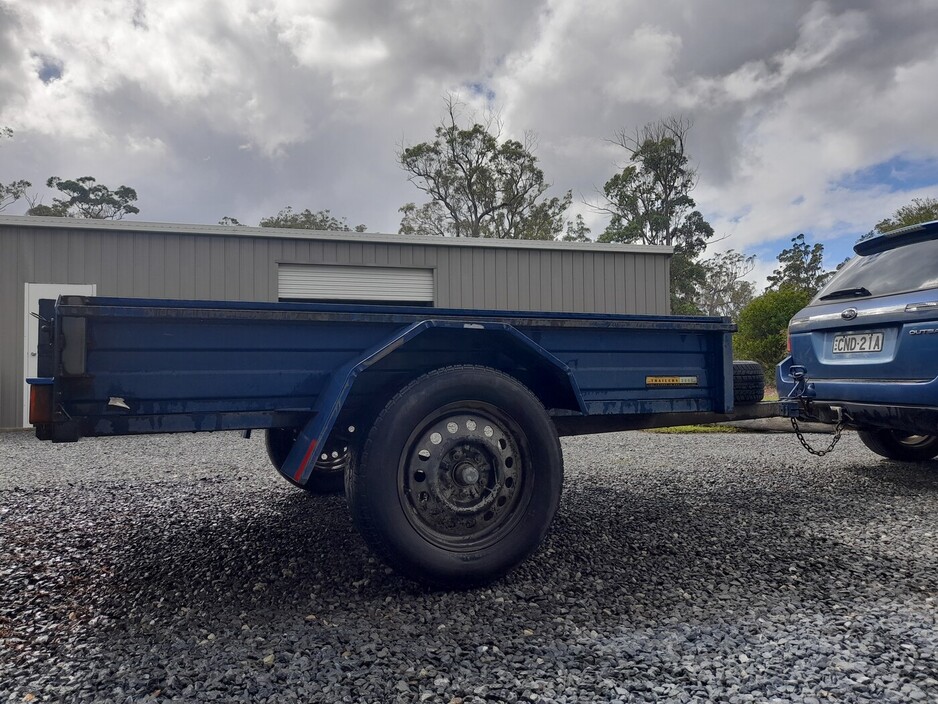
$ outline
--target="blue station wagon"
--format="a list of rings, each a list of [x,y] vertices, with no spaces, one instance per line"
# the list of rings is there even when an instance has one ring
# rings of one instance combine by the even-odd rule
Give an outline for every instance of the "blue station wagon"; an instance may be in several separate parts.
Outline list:
[[[919,461],[938,457],[938,220],[863,239],[854,246],[856,254],[789,323],[790,355],[778,365],[776,378],[782,414],[798,419],[835,423],[858,430],[862,442],[875,453],[894,460]]]

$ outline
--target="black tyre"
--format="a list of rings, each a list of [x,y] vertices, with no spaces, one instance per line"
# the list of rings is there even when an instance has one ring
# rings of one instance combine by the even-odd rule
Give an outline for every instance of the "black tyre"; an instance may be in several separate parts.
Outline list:
[[[389,402],[372,427],[359,461],[346,475],[346,490],[353,521],[375,554],[403,575],[438,587],[463,588],[484,584],[503,575],[529,556],[544,539],[559,503],[563,474],[562,452],[555,428],[540,401],[517,380],[495,369],[473,366],[456,366],[433,371],[412,382]]]
[[[869,430],[858,430],[858,435],[863,443],[873,452],[887,458],[902,461],[925,461],[938,456],[938,436],[910,434],[888,429]]]
[[[733,361],[733,379],[734,405],[744,405],[757,403],[763,400],[765,389],[765,378],[761,364],[753,361]]]
[[[306,484],[302,485],[280,471],[296,440],[299,430],[295,428],[271,428],[266,431],[265,441],[268,455],[272,463],[288,482],[313,494],[335,494],[344,492],[344,476],[346,468],[351,460],[351,450],[346,446],[328,447],[320,456]]]

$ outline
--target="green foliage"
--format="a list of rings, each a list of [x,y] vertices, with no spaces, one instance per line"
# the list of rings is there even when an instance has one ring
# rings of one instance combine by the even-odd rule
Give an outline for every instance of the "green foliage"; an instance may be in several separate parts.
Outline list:
[[[412,202],[404,205],[399,210],[403,215],[399,230],[399,234],[412,235],[424,235],[447,236],[452,234],[448,214],[439,201],[431,201],[420,206]]]
[[[788,324],[792,317],[810,301],[812,294],[805,290],[784,286],[779,289],[766,291],[743,308],[739,315],[738,331],[734,338],[734,357],[758,361],[763,367],[768,375],[773,375],[774,366],[786,356]]]
[[[753,300],[755,286],[750,282],[742,279],[754,268],[756,257],[744,255],[731,249],[700,263],[705,273],[703,284],[698,287],[697,304],[703,314],[714,316],[727,316],[736,321],[743,307]]]
[[[593,240],[588,236],[591,230],[585,223],[582,214],[576,214],[575,221],[567,221],[566,234],[562,237],[562,241],[573,242],[589,242]]]
[[[629,153],[629,164],[607,181],[603,188],[603,203],[598,209],[610,215],[610,223],[597,241],[673,246],[675,251],[671,266],[671,289],[672,313],[700,314],[695,301],[697,289],[704,283],[706,272],[697,260],[715,232],[699,211],[694,210],[696,203],[690,194],[696,184],[696,171],[690,164],[685,148],[686,137],[692,125],[682,117],[670,117],[647,125],[632,136],[620,131],[614,141]]]
[[[46,205],[41,203],[33,204],[26,212],[26,215],[33,216],[56,217],[67,217],[68,213],[63,208],[59,207]]]
[[[881,221],[875,226],[874,233],[883,233],[900,228],[934,220],[938,220],[938,199],[932,198],[916,198],[909,204],[901,207],[891,216]]]
[[[781,266],[773,271],[767,278],[770,290],[778,290],[785,287],[807,292],[813,296],[827,281],[833,273],[825,271],[823,267],[823,256],[824,246],[819,243],[809,246],[805,241],[805,237],[803,233],[791,239],[792,247],[783,250],[777,258]]]
[[[229,216],[223,216],[218,222],[219,225],[232,226],[242,226],[242,223],[236,218]]]
[[[58,177],[50,177],[46,183],[47,187],[56,189],[63,194],[65,198],[55,198],[51,206],[39,204],[32,207],[27,211],[27,215],[100,219],[122,219],[126,214],[139,214],[139,210],[133,203],[138,199],[135,189],[123,185],[113,191],[102,184],[98,184],[94,177],[86,176],[71,180],[64,180]]]
[[[2,211],[14,202],[25,196],[26,192],[32,185],[28,180],[17,180],[5,184],[0,182],[0,211]],[[0,127],[0,140],[5,139],[12,139],[13,135],[12,129],[5,127]]]
[[[400,208],[403,215],[400,230],[401,234],[424,234],[463,237],[488,237],[510,239],[552,239],[564,229],[563,217],[572,200],[572,193],[568,192],[561,197],[544,198],[549,187],[533,153],[535,139],[528,133],[524,142],[500,139],[500,126],[494,118],[467,126],[460,126],[457,103],[451,97],[446,104],[446,113],[432,140],[403,148],[398,155],[399,163],[409,174],[409,180],[432,199],[429,203],[419,206],[411,202]]]
[[[699,286],[703,285],[705,274],[701,264],[683,252],[675,248],[675,252],[671,260],[670,273],[670,305],[671,313],[675,315],[701,315],[702,311],[695,301],[696,293]]]
[[[338,218],[332,216],[331,211],[327,209],[314,212],[308,209],[296,213],[288,206],[279,211],[278,215],[262,219],[259,224],[260,227],[295,229],[305,229],[327,231],[353,231],[344,217]],[[361,224],[354,227],[354,232],[365,232],[367,227]]]
[[[615,141],[629,153],[630,163],[606,182],[603,188],[604,204],[601,208],[612,216],[603,236],[604,241],[627,242],[640,242],[647,245],[673,245],[686,216],[696,205],[690,194],[696,184],[696,175],[685,152],[685,140],[691,124],[680,118],[669,118],[646,126],[631,137],[620,131]]]
[[[28,189],[32,186],[31,182],[24,180],[17,180],[5,184],[0,182],[0,211],[2,211],[14,202],[25,196]]]
[[[692,210],[696,204],[690,194],[696,183],[696,171],[690,166],[684,142],[692,124],[677,116],[646,125],[632,136],[620,131],[614,141],[628,152],[630,163],[606,182],[603,189],[604,204],[599,209],[610,215],[610,222],[599,240],[610,242],[638,242],[642,244],[675,246],[685,240],[707,239],[713,235],[712,229],[699,212]]]
[[[505,211],[501,227],[496,231],[505,233],[503,238],[537,240],[556,240],[565,227],[564,214],[569,208],[572,201],[572,192],[568,191],[561,197],[552,197],[522,209],[513,207]]]

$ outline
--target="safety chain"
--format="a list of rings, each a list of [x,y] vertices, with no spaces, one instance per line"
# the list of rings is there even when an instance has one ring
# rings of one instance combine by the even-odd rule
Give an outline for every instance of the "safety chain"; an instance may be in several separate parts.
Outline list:
[[[797,437],[801,444],[807,451],[813,455],[820,457],[824,456],[832,451],[841,438],[843,427],[844,429],[844,422],[842,419],[835,427],[832,439],[828,447],[824,450],[817,450],[811,447],[804,437],[800,430],[796,419],[792,416],[790,420]]]

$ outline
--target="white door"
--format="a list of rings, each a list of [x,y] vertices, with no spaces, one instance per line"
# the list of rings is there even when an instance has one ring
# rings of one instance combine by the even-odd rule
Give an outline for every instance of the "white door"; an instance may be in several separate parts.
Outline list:
[[[38,303],[40,299],[55,299],[61,295],[83,295],[92,296],[96,295],[96,284],[47,284],[25,283],[25,290],[24,354],[24,379],[37,376],[37,366],[38,322],[32,314],[38,314]],[[24,382],[23,415],[23,426],[28,427],[28,407],[29,401],[28,386]]]

